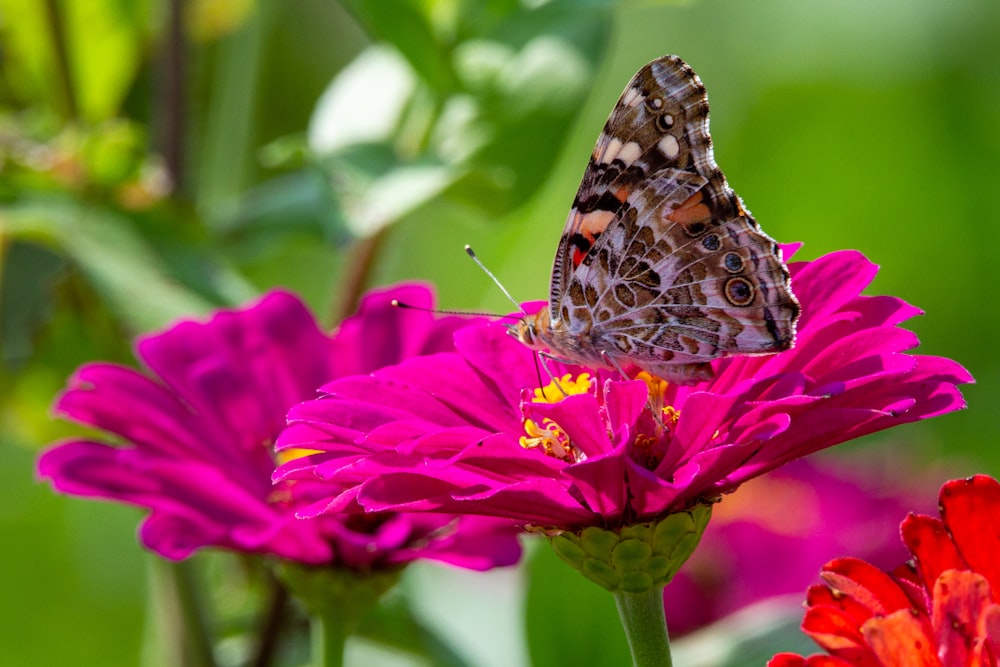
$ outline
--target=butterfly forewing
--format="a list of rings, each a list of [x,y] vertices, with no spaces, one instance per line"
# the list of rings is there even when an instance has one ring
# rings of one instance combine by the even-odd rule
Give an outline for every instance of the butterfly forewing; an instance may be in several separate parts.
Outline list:
[[[693,70],[677,57],[669,56],[653,61],[640,70],[623,93],[598,140],[569,215],[554,262],[547,322],[535,319],[535,346],[544,345],[557,355],[588,364],[635,365],[671,381],[689,382],[710,377],[709,360],[728,354],[770,353],[791,347],[799,306],[790,290],[788,274],[776,243],[761,231],[714,161],[708,127],[708,102],[704,87]]]

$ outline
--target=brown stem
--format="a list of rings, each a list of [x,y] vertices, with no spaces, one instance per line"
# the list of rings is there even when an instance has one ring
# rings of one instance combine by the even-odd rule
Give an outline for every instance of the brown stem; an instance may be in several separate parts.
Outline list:
[[[183,27],[183,0],[170,0],[168,7],[168,25],[161,55],[160,77],[158,94],[162,117],[158,140],[160,144],[159,151],[163,156],[174,193],[184,192],[184,117],[185,95],[184,78],[185,74],[184,59],[185,41]]]
[[[386,234],[388,227],[384,227],[371,236],[357,241],[350,251],[346,270],[342,282],[343,287],[341,291],[340,298],[335,314],[335,322],[339,322],[356,311],[360,299],[367,285],[374,262]]]
[[[289,595],[285,586],[275,576],[269,576],[270,594],[266,614],[263,618],[258,635],[259,639],[256,654],[250,664],[254,667],[268,667],[272,664],[279,642],[281,630],[285,623],[288,607]]]

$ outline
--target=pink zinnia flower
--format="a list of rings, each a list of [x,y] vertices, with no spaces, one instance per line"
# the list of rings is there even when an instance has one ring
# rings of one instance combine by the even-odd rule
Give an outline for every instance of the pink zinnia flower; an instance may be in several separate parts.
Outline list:
[[[906,353],[918,344],[915,334],[895,326],[920,311],[895,297],[860,295],[878,269],[858,252],[845,251],[790,265],[793,289],[803,308],[795,347],[778,355],[729,357],[713,362],[714,378],[692,386],[669,385],[654,378],[626,380],[604,372],[580,375],[582,369],[551,364],[563,387],[538,390],[540,374],[533,354],[510,337],[504,324],[481,322],[456,332],[456,351],[413,358],[367,375],[338,379],[321,388],[326,397],[295,407],[277,448],[308,448],[325,452],[279,468],[278,479],[317,479],[328,483],[328,498],[301,513],[312,517],[359,505],[371,511],[404,510],[487,515],[512,519],[550,532],[627,526],[698,507],[787,462],[853,438],[965,407],[957,385],[972,379],[954,360]]]
[[[774,656],[769,667],[996,667],[1000,662],[1000,483],[983,475],[947,482],[940,491],[940,518],[910,514],[900,526],[903,541],[914,559],[887,573],[857,558],[838,558],[824,566],[821,575],[827,584],[810,587],[802,629],[830,654],[805,658],[790,653]]]
[[[41,456],[37,468],[60,492],[122,501],[149,509],[139,535],[144,545],[167,558],[180,559],[205,546],[272,555],[307,564],[330,564],[365,570],[427,557],[478,570],[515,562],[520,555],[514,532],[498,520],[437,515],[327,516],[314,521],[296,518],[296,511],[311,498],[315,485],[302,482],[271,484],[275,464],[274,441],[284,425],[287,408],[315,395],[318,386],[340,375],[367,372],[410,356],[453,349],[451,335],[469,321],[456,318],[436,319],[424,312],[391,307],[393,297],[420,306],[431,306],[431,295],[425,287],[410,285],[371,293],[363,299],[358,316],[347,319],[333,337],[324,334],[303,304],[291,294],[274,291],[246,309],[220,311],[207,322],[187,321],[138,341],[137,354],[148,369],[147,373],[108,363],[90,363],[79,369],[55,404],[57,413],[108,434],[110,442],[86,437],[55,445]]]

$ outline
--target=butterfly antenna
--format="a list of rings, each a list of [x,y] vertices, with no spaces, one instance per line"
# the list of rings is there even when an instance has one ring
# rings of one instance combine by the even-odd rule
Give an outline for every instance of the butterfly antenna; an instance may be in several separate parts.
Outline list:
[[[501,291],[514,305],[518,312],[522,310],[521,306],[512,296],[504,286],[497,278],[482,262],[478,257],[470,245],[466,244],[465,247],[465,251],[470,258],[477,264],[482,271],[488,275],[490,279],[494,282]]]
[[[516,316],[507,314],[500,314],[478,311],[444,310],[429,308],[406,303],[402,302],[397,299],[394,299],[390,302],[393,307],[413,310],[442,315],[475,316],[481,317],[507,319],[520,319]]]

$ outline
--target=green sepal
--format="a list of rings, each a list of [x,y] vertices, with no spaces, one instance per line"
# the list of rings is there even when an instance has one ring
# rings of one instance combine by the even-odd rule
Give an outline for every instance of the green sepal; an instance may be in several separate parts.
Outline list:
[[[711,505],[700,505],[688,510],[671,514],[661,519],[643,523],[627,525],[615,530],[588,527],[577,532],[565,532],[549,537],[552,548],[562,559],[589,579],[611,592],[640,593],[665,586],[696,548],[711,516]]]
[[[293,594],[300,599],[311,615],[327,617],[332,616],[339,617],[342,624],[352,631],[368,611],[376,605],[381,597],[398,582],[402,569],[396,568],[369,572],[362,574],[350,569],[313,567],[291,563],[282,563],[276,568],[279,575]]]

